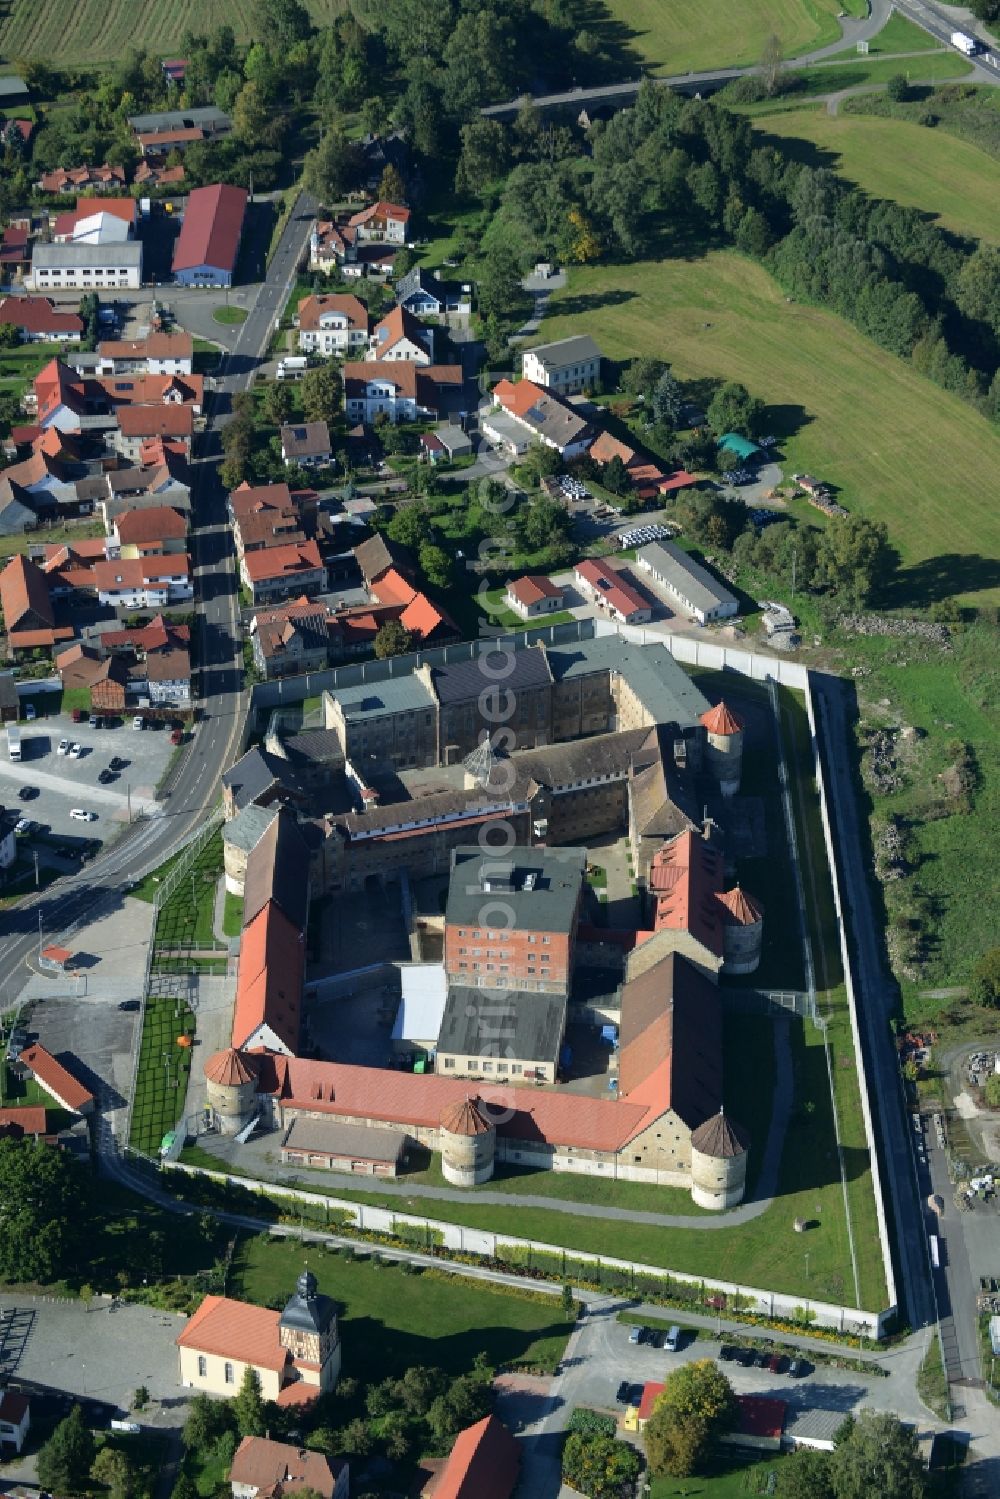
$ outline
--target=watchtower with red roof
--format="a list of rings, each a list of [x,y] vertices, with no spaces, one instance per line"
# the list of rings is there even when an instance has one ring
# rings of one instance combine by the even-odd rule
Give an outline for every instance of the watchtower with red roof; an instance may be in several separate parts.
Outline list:
[[[743,742],[744,722],[723,700],[714,707],[700,716],[700,721],[706,732],[707,744],[707,769],[718,782],[723,796],[730,797],[737,793],[740,785]]]

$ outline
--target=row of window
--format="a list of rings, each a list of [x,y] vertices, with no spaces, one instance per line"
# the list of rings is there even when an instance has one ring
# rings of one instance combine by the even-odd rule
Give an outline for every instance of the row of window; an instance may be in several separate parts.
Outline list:
[[[523,1074],[522,1064],[517,1062],[497,1062],[495,1069],[497,1074],[514,1076]],[[465,1070],[475,1069],[484,1073],[493,1073],[494,1065],[492,1061],[477,1058],[467,1060]],[[456,1059],[452,1057],[444,1057],[444,1070],[454,1070],[456,1066]]]
[[[485,939],[492,942],[504,939],[508,934],[493,930],[458,928],[458,937],[470,937],[481,940]],[[551,941],[551,936],[542,934],[541,943],[548,945]],[[533,945],[537,940],[535,934],[527,934],[527,941]]]
[[[226,1361],[224,1367],[224,1381],[227,1385],[231,1385],[235,1384],[235,1373],[233,1363]],[[208,1371],[208,1363],[206,1355],[198,1355],[198,1373],[199,1377],[203,1378],[207,1377]]]

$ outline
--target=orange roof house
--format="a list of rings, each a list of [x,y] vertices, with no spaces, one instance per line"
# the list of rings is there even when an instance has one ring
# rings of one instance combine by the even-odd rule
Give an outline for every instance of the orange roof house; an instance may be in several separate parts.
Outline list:
[[[422,1490],[423,1499],[510,1499],[518,1480],[520,1465],[520,1451],[517,1441],[498,1418],[491,1414],[458,1434],[449,1457],[440,1472],[434,1474]]]
[[[587,558],[577,564],[575,570],[575,578],[590,595],[616,619],[623,623],[640,623],[650,619],[653,610],[648,599],[616,569],[603,559]]]
[[[304,972],[304,939],[301,930],[294,925],[274,901],[269,901],[243,930],[232,1034],[233,1047],[251,1050],[262,1046],[293,1056],[298,1047],[301,1019],[301,997]]]
[[[53,1056],[37,1042],[18,1053],[17,1063],[31,1072],[38,1083],[59,1105],[74,1113],[90,1114],[94,1107],[94,1096]]]
[[[260,1499],[283,1499],[307,1489],[325,1499],[346,1499],[349,1475],[347,1463],[343,1459],[330,1458],[324,1453],[258,1436],[248,1436],[243,1439],[234,1456],[229,1476],[233,1489],[243,1494],[252,1493]]]
[[[701,959],[704,967],[717,970],[726,957],[728,928],[747,928],[759,925],[763,921],[764,909],[762,903],[738,887],[724,891],[725,867],[721,851],[696,832],[687,830],[660,848],[654,856],[649,870],[648,887],[654,901],[653,927],[655,932],[667,930],[688,934],[712,957]],[[713,713],[719,715],[724,706]]]

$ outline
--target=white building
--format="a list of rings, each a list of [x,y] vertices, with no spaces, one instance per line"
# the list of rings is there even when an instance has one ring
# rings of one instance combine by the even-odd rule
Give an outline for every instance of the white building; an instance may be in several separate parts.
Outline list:
[[[636,556],[637,565],[678,604],[701,624],[737,615],[739,607],[736,597],[681,548],[670,542],[654,542],[640,549]]]
[[[193,339],[191,334],[179,330],[170,332],[153,331],[143,340],[103,340],[98,345],[98,362],[96,372],[98,376],[117,376],[135,373],[145,373],[151,375],[191,375],[193,371]]]
[[[30,1407],[28,1397],[19,1391],[4,1389],[0,1396],[0,1454],[21,1453],[30,1427]]]
[[[194,596],[188,554],[175,554],[166,556],[111,560],[97,563],[92,570],[99,603],[118,607],[160,609],[168,605],[188,601]]]
[[[301,353],[316,353],[328,356],[336,355],[342,357],[364,350],[367,344],[369,323],[367,308],[356,296],[342,294],[319,294],[303,298],[298,305],[298,347]]]
[[[428,365],[433,362],[434,348],[434,329],[423,324],[403,307],[398,305],[375,326],[370,339],[368,356],[371,361],[407,361]]]
[[[600,350],[590,335],[576,335],[528,350],[523,353],[522,370],[524,378],[543,388],[562,394],[572,394],[597,387],[600,383],[602,355]]]
[[[131,240],[118,244],[37,244],[33,247],[31,269],[27,281],[31,288],[41,291],[57,291],[61,289],[77,289],[87,291],[118,289],[139,289],[142,284],[142,246],[140,242]]]

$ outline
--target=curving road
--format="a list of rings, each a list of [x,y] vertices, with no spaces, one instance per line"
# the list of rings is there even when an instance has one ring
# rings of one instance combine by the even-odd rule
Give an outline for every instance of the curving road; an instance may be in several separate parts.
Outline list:
[[[49,939],[68,935],[119,905],[130,883],[154,869],[193,836],[218,797],[220,775],[236,757],[241,746],[246,704],[242,686],[242,645],[236,630],[239,603],[224,495],[217,476],[221,429],[231,417],[232,396],[246,387],[265,352],[295,276],[297,263],[306,246],[316,201],[300,195],[232,351],[221,362],[205,433],[192,466],[192,558],[195,578],[197,618],[193,643],[198,672],[198,720],[193,739],[161,794],[161,805],[152,815],[133,824],[110,848],[77,874],[61,878],[43,892],[7,911],[0,920],[0,1012],[12,1005],[27,976],[25,960],[37,944],[40,925]]]

